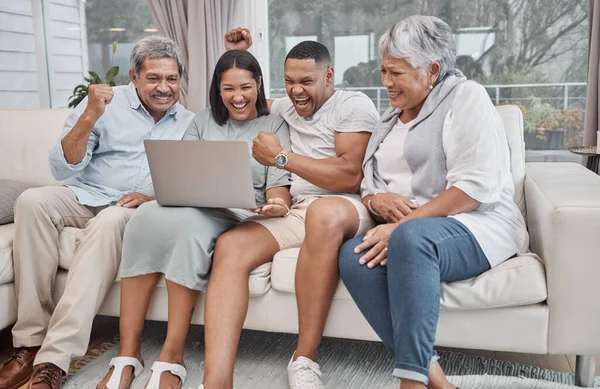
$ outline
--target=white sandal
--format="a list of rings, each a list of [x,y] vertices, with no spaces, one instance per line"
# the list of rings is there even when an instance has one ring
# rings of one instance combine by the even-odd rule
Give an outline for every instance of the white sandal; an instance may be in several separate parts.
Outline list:
[[[175,376],[179,377],[180,381],[178,387],[181,388],[186,378],[187,374],[185,367],[179,364],[169,363],[165,362],[155,361],[152,366],[152,374],[150,379],[147,384],[146,389],[158,389],[160,384],[160,377],[163,372],[169,372]]]
[[[112,358],[109,364],[109,369],[114,367],[114,369],[110,379],[105,386],[109,389],[118,389],[120,384],[123,371],[124,368],[131,365],[134,369],[134,378],[137,378],[141,373],[143,369],[143,365],[138,359],[131,357],[116,357]]]

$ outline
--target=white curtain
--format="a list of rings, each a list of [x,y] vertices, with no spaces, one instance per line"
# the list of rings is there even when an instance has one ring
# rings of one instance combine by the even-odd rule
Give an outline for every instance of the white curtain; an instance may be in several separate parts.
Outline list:
[[[242,0],[147,0],[153,15],[154,20],[160,33],[175,40],[180,47],[185,65],[186,71],[181,83],[182,95],[182,104],[195,113],[208,106],[208,93],[213,70],[218,59],[224,51],[223,36],[228,30],[237,26],[233,26],[235,13],[241,10]]]
[[[600,130],[599,126],[600,104],[599,98],[600,82],[600,0],[589,0],[589,51],[587,88],[586,107],[584,137],[583,145],[596,145],[597,131]]]

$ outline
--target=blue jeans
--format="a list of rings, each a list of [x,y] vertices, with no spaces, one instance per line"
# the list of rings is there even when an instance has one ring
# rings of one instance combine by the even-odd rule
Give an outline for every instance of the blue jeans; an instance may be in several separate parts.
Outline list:
[[[461,223],[452,217],[415,219],[405,222],[393,231],[388,244],[387,265],[370,268],[359,264],[359,258],[366,253],[354,254],[354,248],[362,242],[362,236],[347,241],[340,250],[339,259],[340,275],[350,294],[369,323],[395,357],[394,376],[428,384],[428,374],[431,361],[436,355],[433,349],[440,308],[440,283],[464,280],[478,275],[491,268],[489,262],[472,233]]]

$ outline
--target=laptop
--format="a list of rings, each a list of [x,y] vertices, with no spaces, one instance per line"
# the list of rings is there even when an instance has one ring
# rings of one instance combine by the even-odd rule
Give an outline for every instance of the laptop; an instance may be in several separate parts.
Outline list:
[[[251,158],[247,142],[240,141],[153,140],[145,140],[144,143],[156,197],[158,204],[166,206],[180,206],[222,208],[244,208],[249,209],[256,208],[254,189],[251,168]]]

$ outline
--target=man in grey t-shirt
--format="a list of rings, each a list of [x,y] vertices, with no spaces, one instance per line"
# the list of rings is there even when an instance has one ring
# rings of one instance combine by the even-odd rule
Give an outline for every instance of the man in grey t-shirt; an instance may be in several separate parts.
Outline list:
[[[291,194],[294,202],[286,216],[281,218],[267,218],[259,215],[244,223],[242,227],[223,234],[217,243],[211,278],[207,291],[205,316],[206,346],[204,385],[206,389],[217,387],[231,387],[236,350],[248,303],[248,277],[251,270],[271,260],[279,250],[300,246],[295,281],[299,318],[299,337],[297,349],[288,366],[289,383],[292,388],[322,388],[317,352],[338,280],[338,251],[344,241],[365,232],[374,225],[369,213],[362,204],[358,192],[362,177],[362,163],[369,138],[379,118],[376,108],[367,96],[359,92],[337,91],[333,88],[333,70],[328,49],[318,42],[306,41],[299,44],[288,53],[285,64],[285,80],[288,97],[270,102],[270,113],[282,115],[290,127],[291,150],[283,149],[276,134],[261,132],[254,141],[253,157],[265,166],[276,166],[292,173]],[[240,28],[226,33],[225,45],[228,50],[248,49],[252,43],[249,30]],[[258,214],[285,205],[275,202],[258,210]]]

